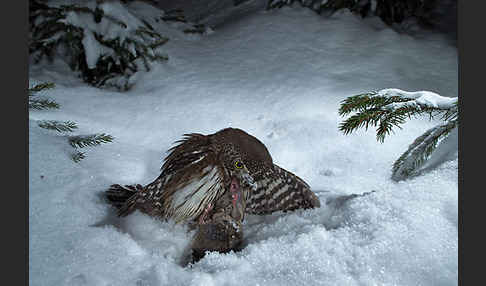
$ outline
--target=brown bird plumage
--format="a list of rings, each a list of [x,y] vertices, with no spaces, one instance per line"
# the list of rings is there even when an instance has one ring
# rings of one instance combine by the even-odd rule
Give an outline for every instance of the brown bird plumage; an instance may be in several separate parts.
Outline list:
[[[320,207],[319,199],[310,189],[309,185],[297,176],[274,164],[271,156],[266,147],[256,138],[239,129],[227,128],[210,135],[194,134],[185,134],[183,139],[177,145],[170,149],[162,167],[160,176],[147,186],[136,185],[128,186],[112,185],[106,194],[110,202],[117,207],[119,216],[125,216],[136,210],[164,219],[173,219],[177,222],[185,222],[196,224],[199,229],[194,239],[192,249],[201,257],[205,250],[228,251],[234,248],[242,239],[241,225],[245,213],[256,214],[267,214],[277,211],[286,211],[304,208]]]

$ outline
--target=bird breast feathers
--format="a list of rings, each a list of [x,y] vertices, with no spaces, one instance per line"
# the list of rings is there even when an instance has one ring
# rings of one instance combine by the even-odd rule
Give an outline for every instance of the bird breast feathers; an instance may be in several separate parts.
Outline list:
[[[183,186],[176,191],[173,195],[170,206],[170,212],[175,220],[178,222],[184,220],[189,220],[196,219],[202,212],[207,204],[212,203],[224,192],[224,187],[223,182],[219,168],[213,165],[209,165],[202,170],[202,176],[194,176]]]

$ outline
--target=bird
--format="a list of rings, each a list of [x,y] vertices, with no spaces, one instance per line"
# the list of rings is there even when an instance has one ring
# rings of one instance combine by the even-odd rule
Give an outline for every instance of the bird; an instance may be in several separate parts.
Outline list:
[[[171,219],[177,223],[185,222],[198,229],[193,240],[192,247],[195,257],[201,258],[206,251],[228,252],[241,244],[243,238],[242,223],[246,214],[265,215],[280,211],[285,212],[300,209],[319,208],[320,200],[303,179],[275,164],[266,146],[257,138],[238,128],[226,128],[209,135],[198,133],[184,134],[182,139],[174,142],[175,146],[169,149],[162,166],[160,175],[152,182],[145,186],[139,184],[127,185],[114,184],[105,192],[109,203],[116,207],[118,216],[124,217],[137,210],[150,216],[166,220]]]

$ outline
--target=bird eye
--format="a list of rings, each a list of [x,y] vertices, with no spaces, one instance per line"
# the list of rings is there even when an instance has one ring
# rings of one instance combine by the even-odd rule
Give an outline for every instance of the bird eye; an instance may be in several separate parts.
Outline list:
[[[234,164],[237,169],[242,169],[243,167],[243,163],[240,161],[235,161],[235,163]]]

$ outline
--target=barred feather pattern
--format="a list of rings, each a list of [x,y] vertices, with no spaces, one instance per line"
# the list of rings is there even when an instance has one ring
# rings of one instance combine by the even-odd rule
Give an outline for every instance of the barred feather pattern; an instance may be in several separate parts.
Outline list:
[[[242,191],[245,197],[245,212],[258,215],[267,214],[277,211],[287,211],[303,208],[312,208],[320,206],[319,198],[310,190],[309,185],[296,175],[274,164],[266,147],[256,138],[239,129],[227,128],[210,135],[205,135],[197,133],[185,134],[182,140],[176,141],[177,145],[171,148],[161,168],[161,174],[157,179],[143,188],[139,184],[135,187],[114,185],[107,192],[108,198],[118,209],[119,216],[125,216],[137,209],[152,216],[163,218],[171,218],[178,222],[196,220],[205,210],[208,206],[215,205],[229,189],[231,178],[235,174],[232,158],[240,158],[245,166],[246,173],[239,173],[240,185],[244,181],[253,183],[244,185],[250,189]]]
[[[177,222],[196,219],[202,212],[208,203],[212,203],[224,193],[223,170],[216,163],[216,156],[206,136],[198,133],[185,134],[183,139],[174,143],[180,143],[169,150],[170,154],[165,158],[161,174],[157,179],[132,196],[119,208],[118,215],[125,216],[137,209],[150,215],[165,218],[172,218]]]
[[[309,208],[320,207],[320,203],[318,198],[310,189],[309,185],[299,177],[275,164],[271,166],[267,167],[261,172],[253,176],[257,184],[257,189],[250,194],[247,204],[246,213],[262,215],[278,211],[288,211],[303,208]]]
[[[170,203],[167,208],[169,216],[173,218],[177,223],[187,219],[192,220],[196,219],[203,211],[206,205],[212,204],[223,194],[225,190],[221,174],[221,172],[217,166],[210,165],[204,169],[203,177],[195,178],[177,190],[170,199]]]

